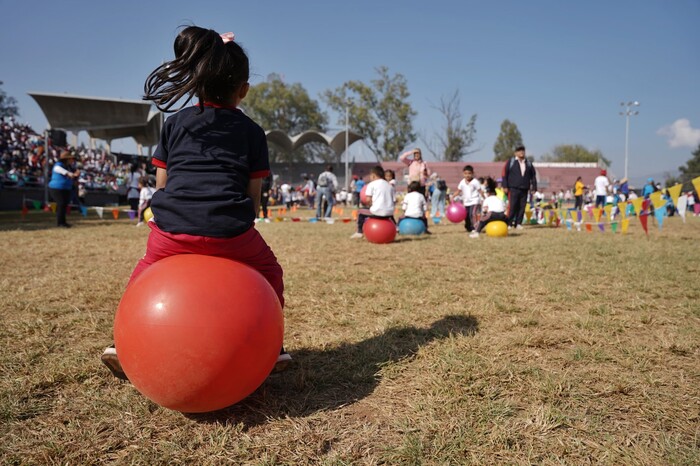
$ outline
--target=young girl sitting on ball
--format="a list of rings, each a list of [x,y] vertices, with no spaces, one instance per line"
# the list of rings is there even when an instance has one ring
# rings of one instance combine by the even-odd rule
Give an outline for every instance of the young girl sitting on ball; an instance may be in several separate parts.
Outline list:
[[[426,216],[427,204],[425,197],[421,192],[421,187],[419,181],[411,181],[408,186],[408,192],[403,200],[402,207],[404,211],[404,216],[399,219],[399,224],[405,218],[413,218],[421,220],[425,226],[425,234],[432,234],[428,230],[428,224]]]
[[[254,226],[260,203],[262,180],[270,174],[267,142],[264,130],[237,107],[249,91],[249,59],[242,47],[235,41],[233,33],[220,34],[211,29],[189,26],[180,31],[174,42],[175,58],[158,66],[148,77],[144,86],[144,100],[152,101],[162,112],[177,112],[165,121],[152,162],[156,168],[156,190],[150,202],[155,221],[148,222],[150,230],[145,256],[140,259],[131,275],[131,282],[151,265],[164,258],[179,254],[200,254],[221,257],[241,262],[255,269],[271,284],[283,308],[283,271],[273,252]],[[102,360],[118,378],[126,378],[117,356],[117,349],[112,346],[105,350]],[[288,364],[292,359],[282,348],[278,360],[277,370]],[[196,105],[186,106],[195,96],[198,101]],[[177,110],[172,107],[183,101]]]

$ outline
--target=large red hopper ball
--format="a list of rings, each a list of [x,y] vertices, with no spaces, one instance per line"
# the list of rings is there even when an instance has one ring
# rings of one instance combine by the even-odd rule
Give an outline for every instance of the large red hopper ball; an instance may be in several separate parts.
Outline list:
[[[209,256],[188,254],[168,257],[150,266],[128,286],[121,300],[115,317],[114,336],[118,356],[125,373],[139,392],[161,406],[183,412],[191,413],[215,411],[236,403],[246,397],[262,384],[274,366],[282,345],[283,331],[283,317],[280,303],[272,287],[260,273],[246,265],[226,259]]]
[[[365,221],[363,228],[363,233],[366,239],[370,242],[379,244],[390,243],[394,241],[396,234],[396,226],[390,219],[370,218]]]

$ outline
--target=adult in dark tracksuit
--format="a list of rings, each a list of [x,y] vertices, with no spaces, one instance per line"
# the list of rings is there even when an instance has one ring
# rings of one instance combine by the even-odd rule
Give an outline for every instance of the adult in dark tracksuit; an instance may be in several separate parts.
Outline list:
[[[537,188],[536,172],[532,163],[525,158],[525,146],[520,146],[516,148],[514,157],[509,158],[504,167],[503,171],[502,182],[503,188],[507,191],[509,204],[508,209],[508,225],[515,227],[520,227],[524,215],[528,192],[535,192]]]

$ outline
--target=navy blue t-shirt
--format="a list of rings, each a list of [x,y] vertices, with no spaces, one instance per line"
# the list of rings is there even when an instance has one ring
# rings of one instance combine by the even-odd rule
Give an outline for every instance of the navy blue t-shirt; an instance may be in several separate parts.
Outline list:
[[[160,229],[167,232],[212,237],[232,237],[242,234],[252,226],[256,215],[252,200],[247,194],[248,183],[250,179],[267,177],[270,172],[267,142],[263,129],[238,109],[215,107],[205,105],[201,114],[199,107],[188,107],[171,116],[165,121],[158,146],[152,160],[154,166],[167,170],[167,180],[165,188],[154,192],[151,205],[156,223]]]

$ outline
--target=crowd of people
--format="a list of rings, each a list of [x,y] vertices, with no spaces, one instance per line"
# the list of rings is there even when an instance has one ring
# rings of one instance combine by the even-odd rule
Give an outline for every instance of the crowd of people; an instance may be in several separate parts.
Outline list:
[[[102,149],[91,149],[83,146],[75,147],[49,144],[48,157],[45,156],[46,146],[44,136],[37,133],[29,125],[20,123],[13,116],[0,119],[0,189],[14,187],[44,187],[44,165],[48,159],[50,173],[52,168],[59,160],[62,153],[68,151],[74,156],[74,165],[80,172],[76,179],[78,189],[84,192],[93,190],[113,192],[123,194],[126,186],[131,164],[127,161],[119,161]]]
[[[592,185],[585,185],[580,177],[570,189],[547,192],[537,189],[534,167],[524,156],[525,151],[522,146],[509,161],[502,178],[495,179],[494,194],[507,205],[513,206],[514,216],[507,219],[512,228],[521,226],[525,203],[535,207],[584,209],[588,206],[598,207],[633,199],[639,195],[631,189],[627,178],[609,180],[606,170],[602,170]],[[138,210],[141,219],[143,200],[138,198],[141,188],[152,188],[147,180],[141,182],[140,178],[147,173],[144,165],[136,171],[131,161],[118,160],[102,149],[91,149],[84,147],[61,147],[50,144],[48,153],[49,171],[59,162],[61,154],[67,151],[74,156],[69,169],[76,171],[75,184],[77,198],[83,200],[88,191],[105,191],[125,195],[133,210]],[[348,188],[339,185],[331,164],[317,177],[312,174],[304,175],[302,183],[295,186],[288,181],[282,181],[271,175],[263,195],[263,218],[268,219],[267,205],[304,206],[316,211],[316,217],[331,217],[335,205],[362,207],[361,197],[362,189],[371,181],[354,174]],[[0,189],[10,187],[42,187],[44,183],[45,145],[44,136],[36,133],[29,125],[17,122],[13,117],[0,119]],[[461,202],[463,197],[472,197],[465,205],[469,213],[466,226],[469,233],[477,229],[477,220],[482,214],[481,207],[488,196],[488,179],[476,177],[471,189],[475,192],[478,183],[478,195],[466,192],[463,183],[455,189],[448,187],[444,180],[431,170],[422,157],[420,149],[413,149],[400,155],[399,160],[406,165],[406,174],[402,176],[407,188],[412,181],[418,183],[418,191],[425,196],[430,218],[444,217],[446,204],[451,201]],[[655,191],[665,191],[660,184],[649,178],[639,194],[645,198]],[[384,176],[396,191],[396,174],[391,170],[384,170]],[[521,183],[521,187],[513,186],[509,197],[507,182],[510,174]],[[689,205],[700,202],[696,193],[688,192]],[[402,203],[406,192],[394,196],[394,202]],[[670,216],[675,210],[666,192]]]
[[[349,193],[345,188],[339,189],[330,165],[316,182],[307,176],[304,184],[294,189],[288,182],[275,191],[280,203],[304,205],[316,209],[316,218],[331,217],[333,204],[349,205],[359,208],[358,229],[351,238],[362,237],[361,225],[370,217],[394,220],[395,206],[402,206],[403,215],[399,220],[407,217],[417,218],[424,222],[428,234],[428,218],[438,219],[445,216],[445,205],[449,202],[461,203],[467,212],[464,227],[471,237],[477,237],[489,221],[502,220],[508,224],[508,228],[521,229],[526,210],[533,211],[533,222],[542,223],[547,222],[546,213],[549,209],[573,209],[580,210],[611,205],[615,214],[618,204],[641,196],[647,198],[654,192],[662,190],[669,216],[674,214],[675,206],[667,190],[650,178],[639,194],[631,189],[627,178],[610,180],[606,170],[602,169],[591,185],[585,185],[580,176],[572,187],[548,193],[538,189],[536,170],[525,156],[525,147],[520,146],[505,164],[501,178],[477,177],[471,164],[463,167],[463,179],[455,189],[450,188],[440,176],[431,172],[426,162],[422,160],[420,148],[403,153],[399,158],[407,167],[404,177],[407,187],[407,193],[396,193],[396,174],[391,170],[379,170],[380,166],[373,168],[367,180],[356,175],[352,177]],[[698,203],[697,193],[687,192],[687,199],[692,213],[694,204]],[[376,208],[375,196],[368,193],[380,192],[381,208]],[[386,201],[386,190],[390,191],[392,214],[387,214],[390,206]]]

